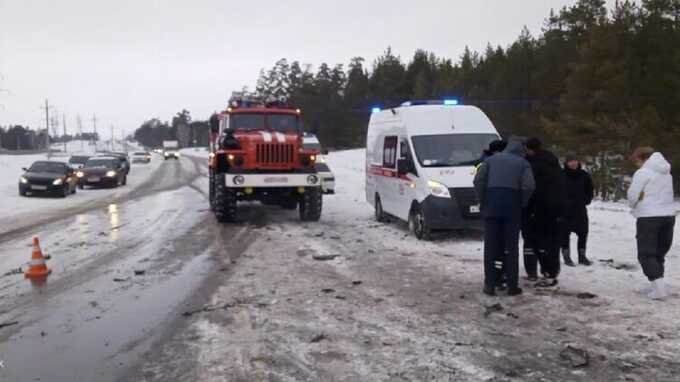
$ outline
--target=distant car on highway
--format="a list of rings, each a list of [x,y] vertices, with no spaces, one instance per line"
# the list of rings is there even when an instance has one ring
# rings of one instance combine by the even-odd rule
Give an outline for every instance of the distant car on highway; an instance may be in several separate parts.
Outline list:
[[[67,163],[54,161],[36,161],[28,168],[22,168],[25,172],[20,178],[18,186],[19,191],[19,195],[24,196],[41,193],[57,195],[63,197],[76,193],[77,178],[73,170]]]
[[[151,160],[151,154],[148,152],[134,152],[132,156],[132,163],[149,163]]]
[[[85,155],[72,155],[69,160],[68,163],[71,167],[75,169],[82,168],[87,161],[90,157],[91,156]]]
[[[328,151],[323,149],[317,137],[313,134],[306,134],[303,138],[303,147],[306,149],[317,150],[319,153],[316,160],[315,169],[321,178],[322,184],[322,190],[324,194],[334,194],[335,184],[334,176],[329,167],[324,156],[328,154]]]
[[[86,186],[103,187],[116,187],[127,184],[127,175],[123,160],[119,157],[111,156],[108,157],[102,156],[97,157],[93,157],[88,160],[83,168],[79,169],[76,173],[78,180],[78,187],[83,188]]]

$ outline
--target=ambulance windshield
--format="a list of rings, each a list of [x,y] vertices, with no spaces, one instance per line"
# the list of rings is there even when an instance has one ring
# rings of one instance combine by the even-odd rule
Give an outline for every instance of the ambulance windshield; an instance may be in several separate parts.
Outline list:
[[[419,163],[424,167],[439,167],[472,166],[477,165],[482,159],[484,151],[492,141],[498,139],[498,136],[494,134],[447,134],[443,135],[434,135],[416,136],[412,137],[414,147]]]

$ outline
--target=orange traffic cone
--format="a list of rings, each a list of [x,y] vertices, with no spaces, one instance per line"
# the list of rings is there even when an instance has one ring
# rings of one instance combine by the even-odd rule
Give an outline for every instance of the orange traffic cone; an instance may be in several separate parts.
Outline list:
[[[52,272],[47,267],[45,262],[45,258],[42,253],[40,246],[38,237],[33,237],[33,250],[30,263],[29,264],[29,269],[25,272],[25,277],[31,279],[41,279],[46,278]]]

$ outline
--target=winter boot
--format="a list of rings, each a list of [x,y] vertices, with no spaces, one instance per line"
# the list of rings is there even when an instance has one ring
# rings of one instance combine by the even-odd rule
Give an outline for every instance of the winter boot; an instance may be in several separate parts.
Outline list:
[[[484,286],[483,291],[484,294],[488,296],[496,296],[496,292],[494,287],[486,286]]]
[[[563,258],[564,260],[564,264],[567,266],[574,267],[575,265],[571,258],[570,253],[570,249],[566,248],[563,248],[562,251]]]
[[[508,291],[508,296],[517,296],[522,295],[523,291],[522,289],[518,287],[513,287],[515,288],[510,288]]]
[[[669,296],[663,277],[652,282],[653,286],[652,285],[652,290],[648,295],[649,299],[658,300],[664,299]]]
[[[592,263],[586,256],[586,249],[584,248],[579,248],[578,250],[579,264],[583,265],[588,266],[592,265]]]
[[[547,277],[542,279],[533,286],[536,288],[541,289],[552,288],[557,286],[559,281],[555,278],[547,278]]]

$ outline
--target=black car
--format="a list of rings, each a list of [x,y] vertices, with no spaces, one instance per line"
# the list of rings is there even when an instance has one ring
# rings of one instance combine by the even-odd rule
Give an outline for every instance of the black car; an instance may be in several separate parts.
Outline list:
[[[113,187],[117,187],[121,185],[125,185],[127,181],[127,174],[124,162],[121,158],[112,156],[108,157],[100,156],[102,157],[93,157],[88,160],[83,168],[79,169],[76,173],[78,180],[78,187],[83,188],[86,186]]]
[[[71,156],[68,163],[73,168],[82,168],[87,161],[90,157],[91,156],[81,155],[74,155],[72,156]]]
[[[40,193],[53,194],[63,197],[76,193],[76,186],[78,181],[73,169],[67,163],[52,161],[36,161],[28,168],[22,168],[25,172],[20,178],[18,186],[19,195],[23,196],[32,195]]]
[[[131,167],[130,161],[127,153],[121,152],[108,152],[100,154],[100,156],[111,157],[115,157],[120,159],[123,163],[123,172],[124,170],[126,176],[128,175]]]

